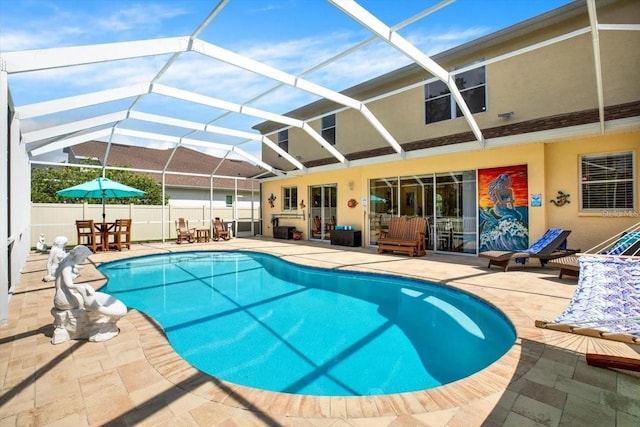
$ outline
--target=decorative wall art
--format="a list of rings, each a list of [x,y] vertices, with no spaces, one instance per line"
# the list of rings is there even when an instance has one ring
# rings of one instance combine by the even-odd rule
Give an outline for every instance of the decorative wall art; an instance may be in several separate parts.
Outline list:
[[[522,250],[528,247],[529,234],[528,229],[528,194],[528,182],[527,165],[512,166],[478,170],[479,212],[479,222],[480,252],[490,250]]]
[[[570,195],[571,194],[565,193],[562,191],[557,191],[557,196],[555,200],[550,200],[551,204],[552,203],[556,206],[560,207],[570,203],[569,199]]]
[[[541,207],[542,205],[542,197],[541,193],[532,193],[531,196],[530,206],[533,207]]]

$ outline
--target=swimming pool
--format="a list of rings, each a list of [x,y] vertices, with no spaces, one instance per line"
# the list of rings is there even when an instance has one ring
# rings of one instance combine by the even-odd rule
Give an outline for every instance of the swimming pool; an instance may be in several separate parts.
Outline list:
[[[135,258],[103,264],[99,268],[108,278],[108,284],[101,290],[120,299],[128,306],[147,313],[163,327],[172,346],[179,355],[201,371],[230,382],[279,392],[318,395],[351,396],[395,393],[428,389],[460,379],[479,371],[501,357],[515,342],[515,331],[508,319],[492,306],[468,294],[439,285],[391,276],[321,269],[292,264],[270,255],[251,252],[188,252]]]

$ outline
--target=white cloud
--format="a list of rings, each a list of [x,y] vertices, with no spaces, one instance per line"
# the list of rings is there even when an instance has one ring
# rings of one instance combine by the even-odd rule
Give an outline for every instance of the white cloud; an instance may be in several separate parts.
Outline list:
[[[66,97],[85,94],[103,90],[150,82],[162,65],[157,58],[142,58],[134,60],[94,64],[45,70],[10,76],[9,81],[16,106]]]
[[[254,40],[246,41],[236,47],[236,52],[291,73],[298,74],[311,67],[341,52],[354,43],[351,39],[354,35],[343,33],[330,33],[317,37],[306,37],[284,41]]]
[[[266,4],[261,7],[251,8],[248,9],[247,12],[250,13],[260,14],[266,12],[282,9],[286,6],[282,5],[279,5],[271,3],[270,4]]]
[[[54,3],[46,5],[53,11],[49,14],[40,14],[28,17],[20,16],[10,19],[4,18],[2,22],[2,31],[0,31],[0,45],[3,51],[41,49],[54,47],[82,45],[114,41],[113,37],[130,40],[133,33],[137,39],[155,37],[165,22],[188,13],[186,9],[163,3],[135,3],[123,8],[113,8],[109,2],[95,2],[90,14],[85,11],[76,11],[72,8],[63,9]]]
[[[55,35],[42,32],[35,34],[29,31],[0,31],[0,46],[2,46],[2,50],[6,52],[28,50],[45,45],[51,41],[51,37],[55,37]]]
[[[110,32],[116,32],[132,30],[141,31],[145,29],[159,28],[164,21],[186,14],[187,11],[178,7],[161,4],[146,3],[144,4],[132,4],[125,8],[116,10],[112,14],[102,17],[98,17],[94,18],[98,30]]]
[[[477,38],[489,32],[488,27],[473,27],[464,29],[448,28],[438,31],[437,30],[428,32],[420,31],[415,31],[405,36],[407,40],[420,49],[426,54],[431,56],[469,41]]]

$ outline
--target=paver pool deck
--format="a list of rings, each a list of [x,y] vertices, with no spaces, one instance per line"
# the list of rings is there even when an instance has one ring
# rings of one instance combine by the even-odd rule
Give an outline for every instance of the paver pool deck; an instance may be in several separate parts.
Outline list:
[[[303,241],[285,241],[266,238],[237,238],[227,241],[188,244],[162,243],[136,244],[129,250],[93,254],[85,264],[76,282],[88,282],[97,289],[106,281],[95,267],[104,262],[135,256],[181,251],[206,250],[249,250],[269,253],[295,263],[335,269],[387,273],[425,279],[468,291],[496,305],[511,319],[517,330],[517,342],[502,358],[477,374],[444,386],[425,391],[366,397],[318,397],[269,392],[228,383],[202,373],[180,358],[170,347],[159,325],[139,311],[132,310],[117,323],[122,333],[108,342],[73,341],[51,345],[54,283],[41,281],[46,274],[46,254],[32,253],[22,274],[21,284],[9,299],[9,323],[0,327],[0,426],[370,426],[640,426],[640,374],[597,368],[585,364],[585,351],[640,358],[640,347],[621,343],[536,328],[534,319],[552,320],[564,310],[574,292],[577,281],[573,278],[558,279],[558,270],[532,264],[505,272],[486,268],[486,260],[473,256],[457,256],[429,253],[423,257],[410,258],[402,255],[378,254],[371,248],[347,248]]]

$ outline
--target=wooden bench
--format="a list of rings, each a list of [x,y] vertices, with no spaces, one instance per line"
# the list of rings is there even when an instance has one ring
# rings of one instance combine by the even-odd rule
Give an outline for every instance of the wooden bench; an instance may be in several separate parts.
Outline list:
[[[423,256],[426,254],[425,245],[427,222],[426,218],[420,217],[414,217],[410,218],[402,217],[395,217],[390,220],[388,230],[381,230],[381,237],[377,240],[378,248],[378,252],[382,253],[386,251],[397,252],[404,252],[411,256]]]

